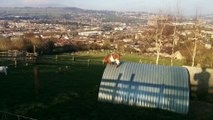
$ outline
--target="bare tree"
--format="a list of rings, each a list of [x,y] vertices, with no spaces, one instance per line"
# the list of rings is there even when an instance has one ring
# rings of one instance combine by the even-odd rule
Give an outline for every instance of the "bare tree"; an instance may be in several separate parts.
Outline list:
[[[160,54],[162,47],[163,32],[165,28],[166,24],[168,21],[168,16],[162,15],[158,15],[160,16],[156,16],[156,19],[155,17],[157,24],[156,22],[155,29],[156,29],[155,32],[155,37],[156,51],[156,64],[159,64],[159,60]]]
[[[40,49],[44,47],[45,47],[48,42],[48,41],[43,40],[41,36],[39,35],[37,35],[33,33],[28,33],[24,35],[24,36],[26,40],[27,38],[32,46],[33,52],[36,56],[36,52],[38,52],[37,48],[38,49]]]
[[[191,64],[192,68],[195,64],[195,59],[197,51],[197,43],[201,35],[200,34],[200,30],[201,32],[200,27],[200,21],[198,16],[196,13],[195,23],[193,32],[194,34],[194,39],[193,37],[194,43],[194,44],[192,56],[192,66]]]
[[[172,53],[171,53],[171,66],[173,66],[173,61],[174,61],[174,49],[176,42],[180,38],[177,37],[176,32],[177,31],[177,25],[176,24],[177,23],[177,19],[175,25],[174,25],[174,32],[172,36]],[[175,18],[176,19],[176,18]]]
[[[174,31],[172,35],[172,49],[171,53],[172,51],[171,56],[171,66],[173,66],[174,62],[173,64],[174,60],[174,56],[175,58],[174,54],[174,50],[175,46],[176,45],[178,40],[179,40],[179,37],[177,35],[177,25],[180,21],[179,22],[180,18],[180,3],[178,2],[181,2],[177,0],[177,5],[176,3],[177,7],[176,5],[177,9],[177,15],[175,15],[175,16],[174,20],[175,18]]]

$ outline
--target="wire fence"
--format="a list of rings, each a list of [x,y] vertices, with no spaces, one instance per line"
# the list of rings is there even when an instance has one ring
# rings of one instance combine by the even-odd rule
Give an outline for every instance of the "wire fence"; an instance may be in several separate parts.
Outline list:
[[[7,112],[1,111],[0,112],[0,116],[1,120],[39,120],[34,118],[23,116],[24,115],[19,115]]]
[[[8,66],[16,68],[16,67],[21,66],[38,65],[49,65],[66,66],[70,66],[74,65],[87,66],[89,67],[90,65],[97,64],[102,64],[102,61],[100,59],[89,57],[81,57],[73,55],[46,55],[44,56],[39,56],[35,58],[34,57],[32,61],[26,59],[20,60],[21,59],[8,60],[7,61],[7,57],[4,57],[6,60],[0,60],[0,65]]]

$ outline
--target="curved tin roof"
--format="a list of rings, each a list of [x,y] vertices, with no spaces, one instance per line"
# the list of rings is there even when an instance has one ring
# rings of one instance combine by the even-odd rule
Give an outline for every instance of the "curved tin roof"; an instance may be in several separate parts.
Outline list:
[[[107,65],[103,74],[102,79],[99,90],[98,99],[101,101],[106,101],[114,103],[118,103],[123,104],[139,106],[163,109],[184,114],[188,112],[189,102],[189,86],[188,81],[189,77],[186,69],[182,67],[173,67],[156,65],[148,64],[133,63],[129,62],[123,62],[117,69],[115,65]]]

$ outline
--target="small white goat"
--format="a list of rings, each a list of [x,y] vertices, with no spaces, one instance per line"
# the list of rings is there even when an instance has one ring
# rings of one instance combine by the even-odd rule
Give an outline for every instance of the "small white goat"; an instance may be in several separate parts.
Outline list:
[[[7,75],[7,71],[8,67],[6,66],[0,66],[0,73],[5,73],[3,74]]]

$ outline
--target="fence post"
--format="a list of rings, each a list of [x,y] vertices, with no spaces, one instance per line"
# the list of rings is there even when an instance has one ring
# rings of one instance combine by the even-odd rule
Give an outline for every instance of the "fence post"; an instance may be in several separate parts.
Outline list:
[[[17,116],[18,120],[20,120],[20,116]]]
[[[76,57],[72,56],[72,64],[74,64],[75,58]]]
[[[56,55],[55,57],[56,63],[58,60],[58,55]]]
[[[139,63],[142,63],[142,60],[140,58]]]
[[[39,71],[37,66],[35,66],[34,69],[34,79],[35,91],[36,97],[38,97],[40,88],[40,84],[39,75]]]
[[[14,58],[14,66],[16,69],[17,65],[17,60],[18,59]]]
[[[17,52],[19,51],[15,51],[14,53],[14,57],[17,57]]]
[[[88,68],[90,65],[90,59],[88,59]]]
[[[75,61],[75,57],[73,55],[72,57],[72,61],[74,62]]]

